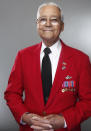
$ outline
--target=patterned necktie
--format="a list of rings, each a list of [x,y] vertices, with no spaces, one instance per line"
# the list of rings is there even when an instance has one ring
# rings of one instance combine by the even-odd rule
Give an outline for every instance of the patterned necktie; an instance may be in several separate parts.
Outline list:
[[[52,75],[51,62],[49,56],[49,55],[51,52],[50,47],[49,49],[48,47],[44,49],[44,52],[45,54],[42,61],[42,74],[41,72],[42,78],[42,83],[44,98],[44,103],[46,104],[47,101],[49,96],[52,85]]]

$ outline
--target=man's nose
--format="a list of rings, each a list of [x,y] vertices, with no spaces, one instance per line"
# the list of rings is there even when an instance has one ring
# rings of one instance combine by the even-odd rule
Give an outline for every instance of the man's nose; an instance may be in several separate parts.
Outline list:
[[[46,24],[46,26],[51,26],[51,22],[50,19],[47,19]]]

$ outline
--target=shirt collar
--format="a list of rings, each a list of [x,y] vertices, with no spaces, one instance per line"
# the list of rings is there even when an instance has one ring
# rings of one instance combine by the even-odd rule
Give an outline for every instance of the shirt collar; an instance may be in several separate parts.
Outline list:
[[[56,43],[49,47],[52,52],[52,54],[56,56],[57,54],[58,56],[58,54],[61,49],[61,44],[59,39]],[[43,52],[44,50],[47,46],[45,45],[43,41],[42,40],[41,53],[45,53]]]

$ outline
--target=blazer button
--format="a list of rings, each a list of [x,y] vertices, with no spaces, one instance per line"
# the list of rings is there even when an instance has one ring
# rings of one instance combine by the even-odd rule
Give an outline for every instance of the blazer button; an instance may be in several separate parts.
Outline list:
[[[42,112],[44,116],[46,116],[46,112],[44,111]]]

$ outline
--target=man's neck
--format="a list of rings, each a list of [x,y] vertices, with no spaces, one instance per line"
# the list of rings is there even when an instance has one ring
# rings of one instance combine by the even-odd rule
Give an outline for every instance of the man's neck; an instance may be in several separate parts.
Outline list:
[[[43,40],[43,43],[48,47],[50,47],[56,43],[59,39],[58,37],[56,40],[52,41],[48,40],[50,41],[46,40]]]

